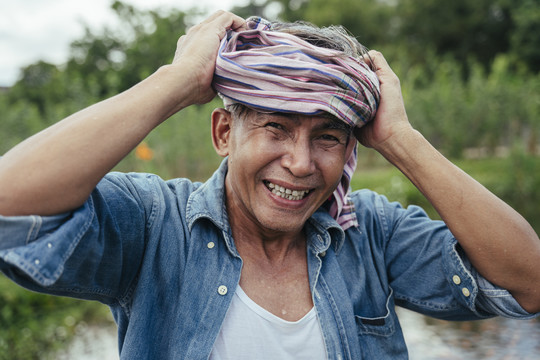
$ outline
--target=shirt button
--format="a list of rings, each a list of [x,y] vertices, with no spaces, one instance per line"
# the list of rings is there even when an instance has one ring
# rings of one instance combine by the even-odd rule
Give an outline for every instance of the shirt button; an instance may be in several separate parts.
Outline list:
[[[34,261],[35,265],[39,265],[40,264],[40,260],[38,259],[37,259]]]
[[[226,295],[228,291],[227,287],[223,285],[222,285],[218,287],[218,294],[222,295]]]
[[[469,289],[464,287],[463,289],[462,287],[462,292],[465,297],[469,297],[470,296],[470,292]]]
[[[454,284],[459,285],[461,282],[461,280],[459,276],[458,275],[454,275],[452,278],[452,279],[454,283]]]
[[[48,248],[52,248],[52,244],[49,242],[47,245]]]
[[[320,253],[320,257],[325,257],[326,253],[326,251],[324,251]]]
[[[215,243],[211,241],[212,242],[208,242],[207,247],[210,249],[214,248],[215,244]]]

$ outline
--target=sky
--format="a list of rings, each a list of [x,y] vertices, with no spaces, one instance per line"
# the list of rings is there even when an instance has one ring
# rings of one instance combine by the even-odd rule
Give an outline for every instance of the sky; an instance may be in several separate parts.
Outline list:
[[[12,86],[18,78],[21,68],[41,60],[60,65],[66,61],[69,51],[69,44],[84,34],[84,24],[95,30],[101,29],[105,24],[113,27],[117,20],[109,6],[114,0],[0,0],[0,86]],[[124,3],[132,4],[139,9],[174,8],[181,10],[186,10],[197,6],[206,10],[210,13],[221,8],[228,9],[238,4],[245,4],[247,0],[123,0]]]

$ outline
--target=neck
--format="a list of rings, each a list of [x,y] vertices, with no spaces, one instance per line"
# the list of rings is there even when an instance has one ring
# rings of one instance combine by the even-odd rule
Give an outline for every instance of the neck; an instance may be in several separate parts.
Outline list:
[[[273,233],[271,234],[259,232],[244,226],[236,226],[232,221],[231,228],[236,248],[241,256],[251,255],[262,261],[273,263],[281,263],[291,255],[296,256],[300,252],[304,252],[306,244],[305,237],[302,231],[291,233]]]

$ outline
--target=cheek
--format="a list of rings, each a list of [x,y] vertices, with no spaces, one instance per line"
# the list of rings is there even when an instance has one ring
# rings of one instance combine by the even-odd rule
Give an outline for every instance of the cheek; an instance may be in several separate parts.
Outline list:
[[[329,156],[329,154],[323,155],[319,158],[323,159],[321,166],[325,169],[321,172],[326,175],[325,176],[326,183],[332,186],[333,190],[338,185],[343,175],[345,165],[350,156],[354,149],[354,145],[348,147],[345,151],[338,154],[334,154],[333,156]]]
[[[264,134],[245,134],[244,136],[235,138],[234,150],[231,154],[234,152],[234,156],[238,159],[240,159],[248,165],[253,166],[259,166],[263,163],[266,163],[280,156],[282,152],[282,148],[281,144],[275,142],[269,141],[268,136],[264,136]]]
[[[228,161],[230,169],[234,168],[236,173],[239,178],[253,177],[259,171],[269,163],[276,157],[276,153],[275,148],[266,143],[262,137],[258,136],[236,136],[231,144]]]
[[[333,189],[337,186],[343,174],[343,161],[341,156],[339,157],[327,157],[323,162],[319,162],[320,169],[323,176],[326,184]]]

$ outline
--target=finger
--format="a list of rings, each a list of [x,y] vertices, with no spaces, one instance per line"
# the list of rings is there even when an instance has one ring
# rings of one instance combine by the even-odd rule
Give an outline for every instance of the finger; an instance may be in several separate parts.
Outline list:
[[[384,57],[379,51],[374,50],[370,50],[368,53],[369,63],[372,69],[377,75],[381,83],[391,82],[400,82],[396,75],[393,71]]]
[[[362,59],[371,69],[375,71],[374,66],[372,63],[372,58],[368,51],[367,53],[362,54]]]
[[[227,13],[226,11],[222,10],[217,10],[201,22],[201,24],[203,24],[208,23],[221,16],[225,13]]]
[[[229,29],[237,30],[240,29],[247,29],[245,20],[242,18],[232,13],[222,10],[218,10],[200,24],[206,23],[210,23],[214,22],[228,30]]]
[[[371,66],[376,70],[374,71],[385,69],[390,69],[390,68],[386,60],[382,54],[378,51],[374,50],[370,50],[367,55],[368,55],[369,62]]]
[[[214,21],[220,21],[220,25],[224,27],[227,30],[247,30],[247,28],[246,21],[242,18],[236,15],[231,13],[226,12],[222,14]]]

